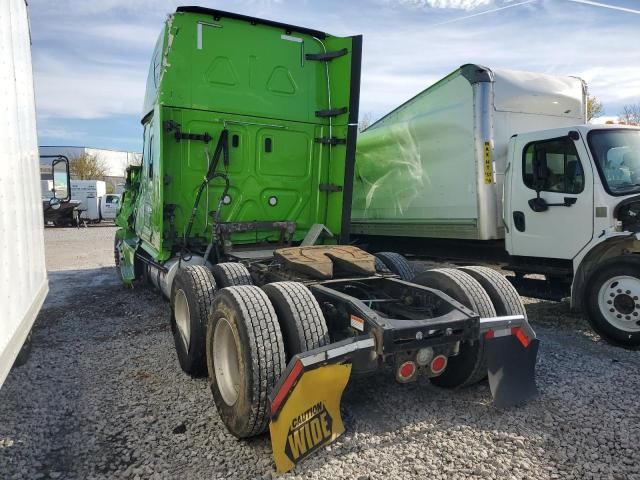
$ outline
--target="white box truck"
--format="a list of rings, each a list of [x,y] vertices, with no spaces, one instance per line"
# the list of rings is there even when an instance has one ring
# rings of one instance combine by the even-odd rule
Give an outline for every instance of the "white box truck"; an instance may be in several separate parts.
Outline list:
[[[2,319],[0,323],[0,387],[14,363],[20,363],[23,359],[16,360],[20,352],[27,353],[29,348],[23,349],[34,321],[48,292],[48,285],[45,261],[39,159],[36,130],[36,121],[31,61],[30,36],[26,0],[5,0],[0,3],[0,87],[3,93],[0,97],[0,142],[4,147],[0,150],[0,240],[4,248],[0,249],[0,304],[2,308]],[[52,162],[53,183],[49,201],[51,208],[55,209],[68,200],[69,182],[68,164],[66,160],[56,158]]]
[[[640,129],[615,125],[586,125],[586,85],[578,78],[494,69],[466,64],[376,122],[358,137],[351,232],[374,247],[391,242],[401,251],[425,254],[454,250],[476,261],[495,251],[516,274],[516,285],[526,286],[526,274],[544,274],[546,285],[570,294],[572,308],[584,310],[593,328],[611,342],[628,345],[640,345],[640,144]]]
[[[99,180],[71,180],[71,199],[81,202],[78,208],[80,212],[80,219],[94,223],[97,223],[103,220],[113,220],[116,216],[120,198],[120,194],[107,194],[106,189],[106,182]]]

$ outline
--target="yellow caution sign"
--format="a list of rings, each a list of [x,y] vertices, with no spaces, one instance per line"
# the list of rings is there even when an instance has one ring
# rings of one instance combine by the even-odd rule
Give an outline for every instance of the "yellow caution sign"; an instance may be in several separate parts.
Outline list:
[[[490,142],[484,142],[484,183],[489,184],[493,183],[493,168],[491,156],[491,149]]]
[[[326,365],[304,372],[282,406],[276,419],[271,420],[270,431],[273,455],[278,473],[287,472],[307,456],[334,441],[345,431],[340,412],[340,402],[351,373],[351,363],[343,364]]]

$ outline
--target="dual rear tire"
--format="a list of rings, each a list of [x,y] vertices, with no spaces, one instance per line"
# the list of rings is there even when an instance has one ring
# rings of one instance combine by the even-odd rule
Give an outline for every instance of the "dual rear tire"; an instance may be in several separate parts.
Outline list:
[[[262,289],[252,285],[249,273],[241,263],[220,263],[210,269],[205,266],[188,266],[179,270],[173,283],[171,297],[171,323],[177,355],[181,368],[190,375],[199,376],[208,373],[211,390],[220,416],[231,433],[240,438],[253,436],[265,431],[269,418],[269,393],[283,374],[288,361],[296,354],[327,344],[329,340],[328,330],[320,307],[308,288],[298,282],[280,282],[269,284]]]
[[[252,285],[251,277],[246,267],[242,264],[229,262],[215,265],[210,269],[203,265],[192,265],[179,269],[173,282],[170,296],[171,308],[171,326],[178,358],[181,368],[187,373],[193,376],[202,376],[207,374],[206,347],[205,341],[210,310],[217,291],[223,288],[233,286]]]
[[[221,418],[231,433],[240,438],[258,435],[266,429],[269,418],[269,393],[283,374],[289,360],[296,354],[325,345],[330,341],[327,326],[319,305],[307,287],[298,282],[279,282],[266,285],[261,289],[248,283],[252,280],[241,264],[218,264],[211,270],[204,266],[188,266],[178,272],[172,288],[172,328],[181,367],[188,374],[199,375],[207,371],[214,400]],[[484,317],[526,314],[515,289],[499,273],[484,267],[464,267],[460,269],[445,268],[426,271],[413,278],[414,283],[438,289]],[[446,369],[442,375],[432,378],[432,383],[443,388],[459,388],[478,382],[487,375],[484,339],[462,344],[458,355],[450,358]]]
[[[471,266],[457,269],[447,268],[429,270],[419,274],[413,279],[414,283],[440,290],[475,312],[482,318],[493,317],[497,315],[522,315],[526,316],[526,312],[518,294],[514,287],[499,273],[487,267]],[[483,337],[471,342],[465,342],[461,344],[459,354],[449,358],[447,367],[442,375],[432,378],[431,382],[438,386],[446,388],[460,388],[468,386],[483,380],[487,375],[487,357],[485,349],[485,341]]]
[[[234,286],[220,290],[214,300],[209,318],[206,340],[206,354],[210,385],[217,408],[223,421],[231,433],[240,438],[258,435],[266,429],[269,418],[269,402],[268,395],[284,372],[288,361],[296,354],[324,345],[329,341],[328,329],[318,303],[304,284],[293,282],[279,282],[266,285],[263,289],[253,286]]]

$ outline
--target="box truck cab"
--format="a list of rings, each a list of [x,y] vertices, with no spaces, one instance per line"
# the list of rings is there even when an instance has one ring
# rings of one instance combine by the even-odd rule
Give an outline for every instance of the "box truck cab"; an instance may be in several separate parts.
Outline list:
[[[577,126],[514,135],[509,141],[509,161],[506,168],[504,186],[504,207],[505,245],[516,271],[524,273],[536,270],[535,263],[548,275],[571,280],[571,303],[574,308],[584,307],[594,328],[605,336],[622,343],[638,344],[640,339],[640,256],[635,255],[640,251],[640,130],[634,127],[581,125]]]
[[[640,277],[636,217],[640,210],[640,179],[636,176],[640,144],[638,128],[586,125],[586,85],[580,78],[489,68],[468,63],[383,117],[358,136],[352,215],[352,232],[373,248],[383,244],[405,252],[462,257],[471,260],[486,260],[489,252],[516,272],[516,284],[524,285],[534,280],[522,278],[527,274],[545,274],[544,286],[571,296],[572,308],[584,308],[594,329],[613,342],[640,345]]]

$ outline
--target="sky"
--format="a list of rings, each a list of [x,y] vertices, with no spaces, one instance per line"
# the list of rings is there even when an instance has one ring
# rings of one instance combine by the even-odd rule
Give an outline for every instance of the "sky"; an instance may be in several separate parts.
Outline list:
[[[32,52],[40,145],[75,145],[135,151],[142,151],[140,116],[149,61],[157,37],[167,16],[179,5],[195,4],[322,30],[334,35],[364,34],[360,114],[375,120],[465,63],[476,63],[490,67],[579,76],[588,82],[590,92],[604,104],[604,120],[618,115],[625,104],[640,103],[640,0],[268,0],[204,1],[144,0],[29,0],[32,41]]]

